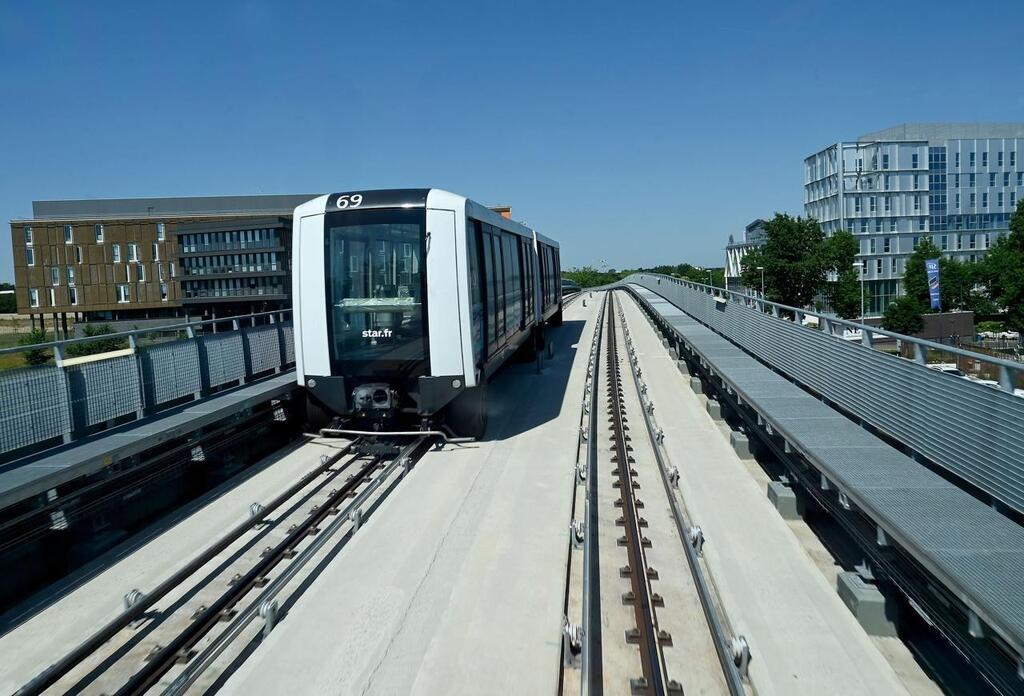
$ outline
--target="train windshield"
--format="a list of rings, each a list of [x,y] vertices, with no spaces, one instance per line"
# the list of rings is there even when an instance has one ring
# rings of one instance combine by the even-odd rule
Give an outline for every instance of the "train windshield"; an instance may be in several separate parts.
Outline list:
[[[414,376],[426,372],[427,347],[425,325],[424,210],[384,209],[327,213],[325,217],[325,259],[327,271],[328,325],[333,374],[363,376]]]

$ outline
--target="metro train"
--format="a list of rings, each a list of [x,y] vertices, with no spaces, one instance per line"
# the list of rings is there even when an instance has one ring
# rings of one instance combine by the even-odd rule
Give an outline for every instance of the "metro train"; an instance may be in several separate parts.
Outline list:
[[[292,241],[293,309],[297,382],[306,390],[309,422],[319,428],[338,416],[381,432],[411,417],[422,430],[445,422],[456,434],[480,437],[487,425],[487,381],[513,355],[529,357],[543,345],[545,327],[562,323],[559,245],[555,241],[462,196],[439,189],[395,189],[337,193],[321,196],[295,208]]]

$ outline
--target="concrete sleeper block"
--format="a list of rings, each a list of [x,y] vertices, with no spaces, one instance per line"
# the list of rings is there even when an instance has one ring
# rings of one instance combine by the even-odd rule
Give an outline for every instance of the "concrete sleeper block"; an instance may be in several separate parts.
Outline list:
[[[749,440],[746,434],[738,431],[734,431],[730,433],[730,442],[734,450],[740,459],[751,459],[752,455]]]
[[[690,381],[690,386],[692,390],[698,395],[703,393],[703,387],[701,378],[696,376],[691,376]]]
[[[779,514],[786,520],[797,520],[802,518],[802,505],[795,492],[791,487],[779,481],[769,481],[767,489],[767,494],[770,501],[774,506]]]
[[[708,413],[713,419],[720,420],[722,419],[722,411],[720,403],[711,399],[708,399],[706,405],[706,409]]]
[[[887,598],[876,586],[863,580],[859,574],[847,571],[839,574],[837,578],[837,590],[840,597],[868,634],[876,636],[897,636],[897,605],[891,598]]]

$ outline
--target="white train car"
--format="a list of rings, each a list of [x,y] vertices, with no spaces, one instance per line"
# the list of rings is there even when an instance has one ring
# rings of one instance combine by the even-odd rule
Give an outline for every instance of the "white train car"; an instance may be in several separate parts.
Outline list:
[[[440,189],[397,189],[337,193],[319,197],[296,208],[293,225],[292,275],[297,382],[306,388],[311,423],[319,426],[335,415],[367,420],[374,429],[385,429],[402,415],[417,416],[424,427],[444,418],[457,433],[480,436],[486,427],[486,382],[515,353],[530,354],[542,344],[544,326],[561,324],[562,302],[558,243],[463,197]]]

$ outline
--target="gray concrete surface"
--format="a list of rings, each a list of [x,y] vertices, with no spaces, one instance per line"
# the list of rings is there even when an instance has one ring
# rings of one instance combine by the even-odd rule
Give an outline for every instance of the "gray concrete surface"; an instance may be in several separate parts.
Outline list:
[[[704,412],[703,398],[693,393],[654,333],[644,325],[639,308],[631,301],[624,303],[630,326],[672,462],[679,468],[684,501],[696,524],[701,525],[707,540],[703,554],[734,632],[747,636],[752,652],[751,679],[758,694],[907,694],[895,672],[838,597],[832,586],[819,571],[782,518],[778,515],[714,421]]]
[[[588,352],[590,330],[583,327],[582,317],[593,318],[598,302],[584,308],[576,303],[567,310],[565,326],[553,336],[558,348],[540,376],[531,365],[510,365],[492,386],[489,441],[427,455],[298,601],[272,634],[224,684],[225,694],[554,693],[557,688],[571,495],[585,360],[573,361],[576,341]]]
[[[780,481],[769,481],[767,488],[767,495],[769,500],[781,517],[786,520],[796,520],[802,517],[802,509],[795,491],[788,485]]]
[[[867,583],[855,572],[848,572],[839,573],[837,580],[837,590],[840,597],[861,625],[869,634],[877,636],[897,636],[897,608],[895,602],[890,601],[874,584]]]
[[[749,439],[746,434],[738,431],[734,431],[730,433],[730,442],[736,455],[742,459],[748,459],[752,457]]]

